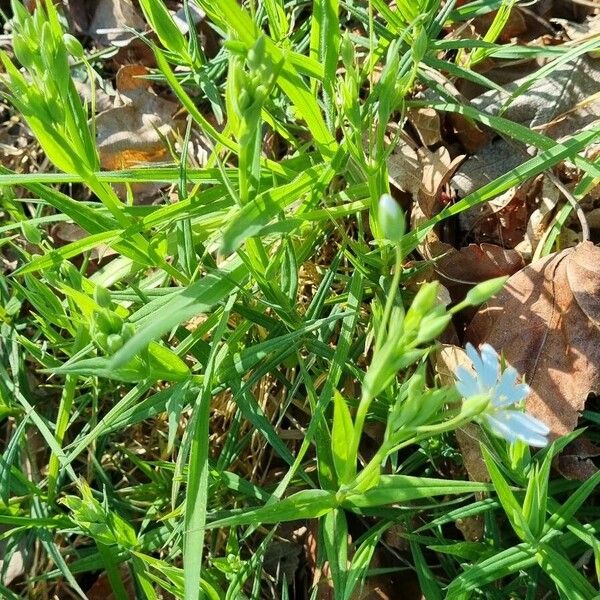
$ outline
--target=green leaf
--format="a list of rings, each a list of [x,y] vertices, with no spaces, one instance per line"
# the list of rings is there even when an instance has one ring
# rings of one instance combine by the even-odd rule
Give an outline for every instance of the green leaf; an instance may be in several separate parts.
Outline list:
[[[332,432],[332,442],[333,460],[340,484],[345,484],[350,482],[354,477],[356,473],[356,464],[353,469],[348,465],[350,445],[353,433],[353,421],[349,409],[345,400],[336,389],[333,394],[334,406]]]
[[[313,519],[324,515],[337,506],[336,493],[315,489],[300,491],[274,504],[254,509],[240,509],[209,523],[206,528],[212,529],[217,528],[251,524],[255,523],[270,524],[306,519]]]
[[[331,570],[335,599],[344,599],[347,573],[348,545],[348,531],[345,513],[342,509],[336,508],[325,514],[321,521],[326,555]]]
[[[407,502],[422,499],[428,499],[434,496],[452,494],[468,494],[493,490],[490,484],[456,480],[437,479],[404,475],[382,475],[377,486],[361,494],[350,494],[342,505],[348,508],[363,508],[381,506],[394,503]]]

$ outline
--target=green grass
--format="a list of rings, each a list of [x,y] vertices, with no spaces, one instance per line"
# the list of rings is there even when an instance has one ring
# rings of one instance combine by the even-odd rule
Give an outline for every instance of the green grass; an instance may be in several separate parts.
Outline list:
[[[433,227],[569,159],[585,174],[573,194],[580,200],[599,179],[600,167],[582,153],[600,137],[598,126],[558,142],[500,116],[489,116],[448,96],[431,102],[413,98],[418,87],[438,88],[430,69],[493,89],[499,86],[469,68],[489,56],[506,61],[539,54],[550,61],[515,92],[514,98],[568,59],[600,46],[598,39],[568,49],[495,44],[513,2],[398,0],[394,11],[383,0],[356,3],[334,0],[194,1],[205,11],[221,44],[217,56],[207,59],[195,36],[181,35],[161,1],[139,2],[155,36],[146,36],[156,58],[154,85],[177,98],[184,110],[188,131],[202,131],[214,144],[205,167],[189,168],[183,151],[172,164],[101,172],[88,107],[82,104],[71,78],[70,54],[89,75],[107,73],[101,54],[87,57],[75,39],[63,38],[63,24],[51,1],[30,15],[15,1],[14,56],[3,52],[5,98],[27,125],[52,165],[51,173],[0,171],[0,254],[16,266],[0,274],[0,415],[4,447],[0,467],[0,520],[5,562],[17,551],[25,556],[25,575],[0,591],[5,598],[82,597],[103,571],[117,600],[131,598],[123,566],[131,573],[136,598],[154,600],[169,593],[177,599],[319,598],[310,573],[298,571],[303,590],[269,565],[276,543],[290,539],[290,521],[316,530],[314,560],[329,572],[335,600],[351,600],[375,573],[373,556],[398,556],[385,539],[389,529],[400,530],[405,544],[391,572],[406,568],[428,598],[594,598],[598,593],[600,516],[595,506],[596,475],[581,485],[550,473],[551,460],[569,440],[563,439],[532,455],[526,445],[483,436],[484,455],[492,483],[469,482],[453,434],[484,408],[461,405],[455,387],[433,378],[429,363],[440,335],[458,311],[481,303],[502,286],[503,280],[480,286],[452,309],[437,302],[437,283],[415,287],[411,281],[425,264],[414,251]],[[387,216],[379,199],[390,192],[386,162],[397,140],[388,140],[389,123],[403,123],[411,106],[461,114],[522,145],[536,147],[535,156],[410,231],[401,213]],[[503,6],[484,40],[440,40],[442,28]],[[150,182],[171,186],[179,201],[142,205],[123,203],[115,186]],[[569,203],[559,211],[539,253],[550,254],[571,209]],[[67,222],[86,232],[79,241],[59,245],[50,226]],[[478,540],[465,541],[453,524],[476,516],[484,523]],[[91,252],[103,244],[117,253],[97,266]],[[588,435],[597,436],[598,422],[590,411]],[[88,190],[84,200],[70,193],[76,183]],[[457,48],[469,61],[451,62]],[[267,143],[276,134],[279,150]]]

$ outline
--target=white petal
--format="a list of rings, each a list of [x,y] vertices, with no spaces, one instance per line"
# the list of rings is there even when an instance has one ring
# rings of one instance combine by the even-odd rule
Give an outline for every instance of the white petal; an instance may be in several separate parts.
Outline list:
[[[465,348],[468,356],[472,363],[478,377],[480,377],[480,373],[481,373],[484,367],[478,352],[475,348],[471,343],[467,343]]]
[[[468,398],[479,394],[480,392],[479,386],[476,377],[464,367],[459,366],[456,370],[455,374],[457,378],[456,385],[457,389],[464,398]]]
[[[494,391],[492,399],[493,405],[498,408],[507,406],[511,404],[517,404],[526,398],[530,392],[530,388],[525,384],[515,384],[519,373],[512,367],[508,366],[502,374],[499,382]]]
[[[500,375],[500,367],[498,354],[490,344],[483,344],[481,347],[481,357],[483,368],[479,374],[482,384],[487,388],[491,388],[495,386]]]
[[[493,433],[499,437],[503,438],[509,442],[513,442],[516,441],[517,437],[513,430],[509,427],[503,422],[490,415],[485,415],[485,419],[488,426]]]
[[[547,436],[550,432],[550,428],[542,421],[538,419],[527,413],[519,412],[517,418],[525,425],[529,428],[529,430],[540,435]]]
[[[511,410],[505,410],[494,413],[493,418],[497,424],[504,425],[505,428],[510,430],[515,437],[530,445],[540,447],[546,446],[548,441],[544,436],[549,433],[549,429],[540,421],[519,411]]]

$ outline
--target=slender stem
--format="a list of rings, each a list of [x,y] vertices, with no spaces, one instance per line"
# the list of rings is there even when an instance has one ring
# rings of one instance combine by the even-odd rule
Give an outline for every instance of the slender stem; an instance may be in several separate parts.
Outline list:
[[[382,346],[382,339],[387,339],[387,328],[388,324],[396,297],[396,291],[399,285],[402,269],[402,254],[400,245],[396,245],[396,259],[393,278],[389,291],[380,328],[380,334],[378,337],[376,344],[376,351]]]
[[[358,450],[364,426],[370,405],[374,398],[370,393],[366,393],[363,391],[356,415],[349,455],[348,468],[346,476],[349,476],[352,466],[356,465],[358,454]],[[375,353],[382,347],[382,340],[387,339],[387,327],[396,297],[396,291],[399,285],[402,269],[402,254],[400,246],[396,245],[396,262],[390,291],[387,298],[379,334],[376,342]]]

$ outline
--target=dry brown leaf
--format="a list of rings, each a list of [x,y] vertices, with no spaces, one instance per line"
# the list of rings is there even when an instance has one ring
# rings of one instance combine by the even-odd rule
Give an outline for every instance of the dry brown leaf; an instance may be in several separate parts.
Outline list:
[[[99,0],[94,16],[90,25],[89,32],[90,36],[103,45],[116,45],[120,46],[128,44],[134,37],[126,28],[141,30],[145,29],[145,23],[133,4],[132,0]]]
[[[579,436],[564,449],[554,462],[556,469],[567,479],[574,480],[585,481],[595,474],[598,470],[592,459],[600,456],[600,448],[587,438],[583,436]]]
[[[450,113],[447,118],[457,137],[466,151],[470,153],[474,153],[486,146],[490,140],[490,135],[476,124],[475,122],[466,118],[459,114],[454,113]]]
[[[422,172],[420,185],[418,189],[418,195],[419,203],[428,219],[437,212],[439,207],[437,205],[442,188],[448,183],[455,171],[462,163],[466,156],[460,155],[452,160],[447,148],[441,147],[434,151],[430,151],[426,148],[420,148],[418,152],[418,157]]]
[[[524,239],[515,248],[524,258],[531,259],[548,226],[552,212],[557,205],[560,198],[560,192],[550,179],[544,178],[537,206],[530,215]]]
[[[97,140],[102,168],[112,170],[123,169],[144,163],[160,161],[167,159],[167,149],[163,141],[174,133],[173,116],[178,108],[177,104],[160,98],[149,89],[147,81],[138,77],[148,71],[139,65],[128,65],[120,70],[117,76],[117,86],[121,94],[129,102],[123,106],[119,106],[99,114],[96,120]]]
[[[504,290],[479,311],[468,328],[467,337],[474,344],[489,343],[499,352],[503,352],[506,359],[525,379],[532,389],[526,410],[549,425],[553,436],[565,435],[576,427],[579,413],[583,408],[589,393],[597,389],[600,381],[600,250],[588,241],[578,246],[544,258],[531,264],[510,278]]]
[[[437,261],[435,267],[437,272],[444,278],[452,282],[468,284],[475,284],[493,278],[508,275],[513,275],[525,266],[523,259],[517,251],[503,248],[494,244],[471,244],[457,250],[453,248]]]
[[[422,142],[426,146],[431,146],[441,141],[441,127],[439,114],[436,110],[427,107],[423,108],[411,108],[408,112],[408,118],[416,130]]]
[[[398,189],[409,194],[415,199],[421,185],[420,168],[420,163],[417,153],[408,142],[401,138],[396,147],[388,159],[388,170],[390,182]]]

